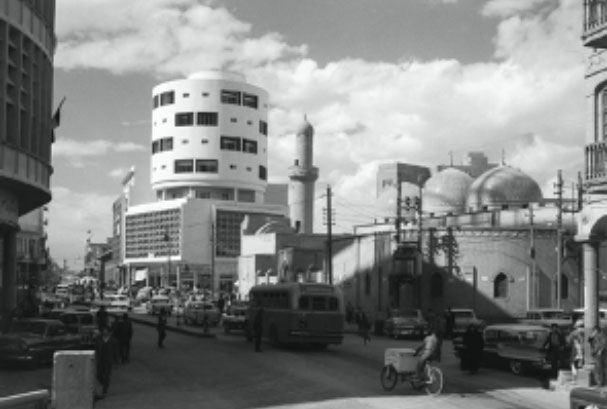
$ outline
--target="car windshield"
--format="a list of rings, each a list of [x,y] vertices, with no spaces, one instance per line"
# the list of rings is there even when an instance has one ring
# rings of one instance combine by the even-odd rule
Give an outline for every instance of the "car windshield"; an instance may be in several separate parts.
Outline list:
[[[44,335],[46,325],[42,322],[15,322],[11,328],[11,332],[17,333],[19,332],[36,334],[40,335]]]
[[[417,311],[413,310],[404,311],[400,312],[398,316],[404,318],[418,318],[418,314]]]
[[[546,331],[526,331],[518,333],[519,343],[526,345],[535,345],[539,343],[544,341],[546,336]]]
[[[454,317],[459,318],[473,318],[474,316],[472,311],[453,311],[453,313]]]
[[[543,318],[546,319],[566,319],[566,315],[561,311],[546,311],[542,313]]]

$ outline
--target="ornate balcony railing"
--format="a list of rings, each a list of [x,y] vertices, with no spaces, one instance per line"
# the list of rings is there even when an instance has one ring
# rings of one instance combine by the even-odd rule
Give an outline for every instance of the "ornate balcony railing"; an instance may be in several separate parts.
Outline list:
[[[607,0],[584,0],[584,32],[582,37],[586,46],[597,48],[607,48]]]

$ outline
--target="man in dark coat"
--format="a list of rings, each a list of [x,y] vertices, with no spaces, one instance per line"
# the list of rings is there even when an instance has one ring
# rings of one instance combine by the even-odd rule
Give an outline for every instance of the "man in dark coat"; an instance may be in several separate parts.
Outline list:
[[[131,340],[133,332],[132,324],[128,316],[128,314],[124,313],[119,322],[117,322],[115,330],[115,336],[118,342],[119,350],[119,359],[122,364],[129,362],[130,348]]]
[[[557,324],[551,324],[551,330],[545,342],[543,347],[548,353],[548,359],[551,365],[551,375],[556,378],[558,376],[558,372],[560,365],[562,352],[565,346],[565,338],[561,332],[560,332]]]
[[[101,305],[99,309],[96,314],[97,323],[100,333],[102,328],[103,327],[107,327],[109,324],[109,317],[107,312],[105,306]]]
[[[160,348],[164,348],[163,342],[166,337],[166,317],[164,316],[164,312],[160,312],[159,316],[158,317],[157,327],[156,327],[158,335],[158,347]]]
[[[263,326],[264,310],[262,306],[257,312],[254,319],[253,328],[255,344],[255,352],[261,352],[261,343],[263,332]]]
[[[461,370],[467,370],[472,374],[477,372],[481,364],[484,346],[484,342],[482,334],[476,325],[471,324],[464,335],[463,340],[463,345]]]
[[[449,306],[445,314],[445,338],[448,339],[452,339],[453,335],[453,331],[455,326],[455,316],[453,312]]]
[[[96,342],[95,350],[96,368],[96,373],[97,379],[102,388],[101,395],[97,398],[103,398],[108,392],[115,351],[115,342],[111,335],[110,329],[106,326],[105,326],[100,329],[101,333]]]

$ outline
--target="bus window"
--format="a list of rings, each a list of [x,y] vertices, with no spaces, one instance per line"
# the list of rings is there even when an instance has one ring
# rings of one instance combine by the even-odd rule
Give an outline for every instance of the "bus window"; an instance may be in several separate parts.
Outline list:
[[[330,297],[329,300],[329,306],[328,310],[331,311],[337,311],[339,308],[339,304],[338,299],[334,297]]]
[[[313,296],[312,299],[312,310],[317,311],[322,311],[326,310],[327,298],[323,296]]]
[[[308,310],[309,308],[309,297],[305,296],[301,296],[299,300],[299,309],[302,310]]]

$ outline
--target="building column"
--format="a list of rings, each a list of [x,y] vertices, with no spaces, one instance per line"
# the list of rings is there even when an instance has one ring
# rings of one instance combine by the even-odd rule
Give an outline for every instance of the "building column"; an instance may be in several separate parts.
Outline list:
[[[4,317],[9,317],[9,315],[17,306],[17,278],[16,259],[17,245],[16,241],[17,229],[8,227],[0,230],[2,237],[2,243],[0,260],[2,260],[1,271],[2,282],[1,289],[0,303],[1,312]]]
[[[584,318],[585,340],[588,340],[593,328],[598,325],[598,274],[597,269],[598,253],[596,244],[592,242],[583,242],[584,296],[584,307],[585,311]],[[586,367],[591,368],[594,363],[589,346],[586,342],[584,350],[584,361]]]

